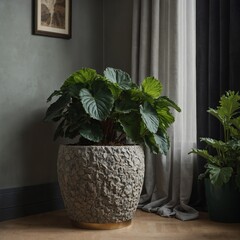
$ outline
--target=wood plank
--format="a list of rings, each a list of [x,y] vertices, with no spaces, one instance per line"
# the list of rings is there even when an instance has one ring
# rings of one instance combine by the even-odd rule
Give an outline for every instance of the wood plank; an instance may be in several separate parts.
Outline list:
[[[227,224],[210,221],[206,213],[200,213],[200,218],[192,221],[181,221],[174,218],[164,218],[152,213],[147,213],[140,210],[137,210],[131,226],[122,229],[112,230],[103,230],[99,231],[89,230],[84,230],[72,227],[71,223],[67,217],[65,210],[59,210],[61,211],[56,211],[27,217],[14,220],[5,221],[0,223],[0,240],[10,240],[14,239],[21,240],[43,240],[47,239],[56,240],[62,239],[67,240],[77,240],[75,239],[88,240],[115,240],[119,239],[130,240],[146,240],[150,239],[167,240],[235,240],[240,240],[240,224]]]

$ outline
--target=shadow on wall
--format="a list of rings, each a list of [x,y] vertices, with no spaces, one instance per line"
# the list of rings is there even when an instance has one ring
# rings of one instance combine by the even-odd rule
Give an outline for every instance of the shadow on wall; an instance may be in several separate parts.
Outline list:
[[[58,181],[57,180],[56,166],[57,158],[58,146],[59,144],[53,141],[53,137],[55,125],[51,123],[44,122],[43,119],[46,113],[42,109],[31,113],[31,121],[26,124],[22,129],[21,134],[21,154],[23,155],[18,157],[21,159],[21,166],[22,170],[21,174],[24,185],[32,185]]]

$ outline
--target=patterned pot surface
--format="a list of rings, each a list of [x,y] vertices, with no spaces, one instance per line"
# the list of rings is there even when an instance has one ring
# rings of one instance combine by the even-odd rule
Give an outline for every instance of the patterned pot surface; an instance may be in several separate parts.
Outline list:
[[[58,160],[58,177],[60,186],[66,209],[71,220],[76,222],[93,223],[117,223],[131,220],[138,204],[143,183],[144,175],[144,154],[143,149],[139,146],[76,146],[61,145],[59,149]]]

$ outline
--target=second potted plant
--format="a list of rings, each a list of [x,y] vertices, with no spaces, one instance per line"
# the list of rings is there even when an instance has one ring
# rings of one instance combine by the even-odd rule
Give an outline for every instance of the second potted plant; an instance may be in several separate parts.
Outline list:
[[[198,177],[205,179],[206,198],[208,207],[209,215],[212,220],[223,222],[240,222],[240,146],[240,94],[229,90],[226,94],[221,97],[219,105],[216,109],[210,108],[208,111],[211,115],[218,119],[222,126],[223,140],[208,138],[200,138],[207,145],[208,149],[194,149],[190,152],[196,154],[206,159],[207,160],[205,173],[202,174]]]
[[[161,96],[162,88],[161,82],[153,77],[146,77],[140,86],[134,84],[128,74],[118,69],[108,68],[104,71],[104,75],[100,75],[93,69],[86,68],[73,73],[63,84],[59,90],[53,92],[47,101],[51,101],[53,97],[57,97],[56,101],[50,105],[46,113],[45,120],[59,122],[54,138],[63,137],[77,140],[75,145],[60,145],[58,160],[58,178],[65,205],[69,216],[75,225],[82,227],[98,229],[109,229],[122,227],[129,224],[137,207],[142,187],[144,175],[144,153],[141,145],[146,145],[154,153],[166,154],[169,147],[169,141],[166,129],[175,121],[170,109],[173,108],[180,112],[179,107],[167,97]]]

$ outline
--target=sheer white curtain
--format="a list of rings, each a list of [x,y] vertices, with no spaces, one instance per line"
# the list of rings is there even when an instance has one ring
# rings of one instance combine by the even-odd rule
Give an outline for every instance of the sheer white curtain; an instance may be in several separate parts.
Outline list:
[[[198,217],[198,212],[187,205],[191,194],[193,173],[193,155],[188,155],[188,153],[196,144],[196,90],[195,33],[196,31],[195,0],[134,0],[133,15],[132,66],[132,75],[134,80],[138,82],[142,81],[147,76],[152,75],[158,78],[163,83],[164,93],[176,102],[182,109],[182,113],[175,113],[175,123],[169,131],[171,143],[171,147],[167,156],[154,156],[147,151],[145,180],[144,187],[139,206],[146,211],[154,212],[162,216],[175,216],[180,219],[185,220],[193,219]]]

